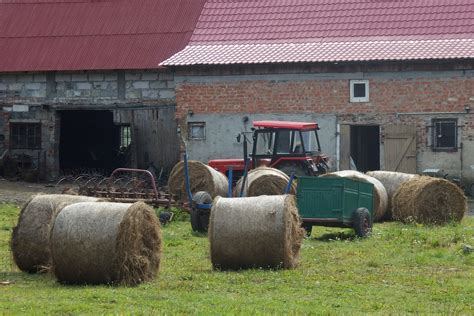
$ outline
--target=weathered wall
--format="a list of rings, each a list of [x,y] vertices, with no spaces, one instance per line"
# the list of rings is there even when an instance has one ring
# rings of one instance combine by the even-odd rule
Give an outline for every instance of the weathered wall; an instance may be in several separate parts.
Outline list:
[[[127,114],[120,122],[133,124],[136,138],[135,142],[141,146],[136,146],[136,166],[146,168],[151,162],[160,167],[164,165],[168,169],[176,162],[178,153],[176,129],[174,115],[175,96],[173,75],[166,71],[112,71],[101,72],[25,73],[0,74],[0,106],[4,109],[0,125],[5,141],[0,143],[0,148],[8,148],[10,119],[27,122],[29,120],[42,123],[42,150],[29,151],[32,157],[42,156],[44,161],[38,162],[43,166],[42,174],[54,179],[59,173],[59,141],[60,122],[56,110],[103,109],[117,112],[133,110],[135,115],[133,122],[126,120]],[[29,150],[10,150],[12,156]],[[170,145],[162,139],[171,139]]]
[[[239,132],[251,132],[252,121],[261,120],[285,120],[311,122],[317,121],[321,129],[318,133],[322,150],[330,156],[334,161],[335,157],[336,116],[332,114],[323,115],[319,115],[315,113],[300,113],[278,114],[270,113],[266,114],[247,113],[211,114],[196,114],[188,117],[187,122],[206,122],[206,138],[203,140],[188,140],[187,142],[190,158],[206,162],[211,159],[243,158],[243,145],[237,142],[236,137]],[[247,122],[244,121],[244,117],[248,118]],[[249,151],[251,151],[251,145],[249,145]]]
[[[183,71],[175,76],[177,107],[177,116],[183,129],[186,130],[186,122],[200,118],[208,122],[218,117],[225,117],[227,121],[221,128],[205,126],[212,129],[212,133],[206,142],[219,147],[220,141],[215,140],[230,129],[228,126],[239,127],[239,115],[256,115],[266,117],[280,114],[282,119],[293,119],[294,113],[298,117],[308,116],[325,118],[335,114],[338,123],[383,125],[391,123],[415,124],[417,128],[417,168],[419,172],[427,168],[440,168],[454,175],[470,176],[471,167],[474,163],[474,119],[472,111],[467,114],[466,107],[474,108],[474,69],[472,61],[464,64],[423,65],[376,67],[346,67],[333,72],[324,72],[332,69],[311,67],[311,72],[302,66],[279,68],[265,68],[259,73],[246,69],[207,69]],[[458,118],[458,145],[463,148],[453,152],[436,152],[431,149],[432,136],[431,127],[433,118],[452,118]],[[349,98],[349,83],[350,79],[368,79],[370,87],[370,103],[350,103]],[[336,152],[336,144],[334,134],[331,143],[323,149],[332,153]],[[202,150],[192,145],[191,155],[206,158]],[[226,155],[231,148],[221,146],[222,150],[212,147],[211,152],[219,151],[219,155]],[[189,109],[194,113],[193,117],[188,116]]]

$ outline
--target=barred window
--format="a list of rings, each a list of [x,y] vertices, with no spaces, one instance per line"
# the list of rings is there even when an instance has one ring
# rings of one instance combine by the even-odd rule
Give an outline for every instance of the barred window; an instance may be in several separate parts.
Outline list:
[[[438,150],[446,150],[448,151],[457,150],[457,119],[433,119],[433,149]]]
[[[130,125],[121,125],[120,128],[120,146],[125,148],[129,146],[131,142],[131,130]]]
[[[10,143],[12,149],[41,149],[41,123],[10,123]]]

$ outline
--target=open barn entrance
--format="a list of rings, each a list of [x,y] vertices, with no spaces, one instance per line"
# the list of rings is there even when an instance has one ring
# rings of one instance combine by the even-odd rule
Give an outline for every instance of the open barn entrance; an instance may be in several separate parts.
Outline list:
[[[60,111],[61,124],[59,153],[60,169],[63,174],[75,174],[85,172],[89,173],[94,172],[108,174],[120,163],[118,155],[120,147],[120,126],[115,125],[113,121],[113,114],[111,111],[99,110],[70,110],[66,111]]]
[[[358,125],[352,125],[350,128],[350,154],[355,164],[357,170],[364,172],[372,170],[380,170],[380,127],[377,125],[364,126]]]

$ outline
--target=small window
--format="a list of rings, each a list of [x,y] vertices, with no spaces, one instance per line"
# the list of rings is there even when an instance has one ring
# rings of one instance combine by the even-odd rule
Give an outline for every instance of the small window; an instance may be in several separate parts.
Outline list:
[[[443,151],[453,151],[457,150],[457,119],[434,119],[433,122],[433,149]]]
[[[10,143],[12,149],[41,149],[41,123],[10,123]]]
[[[189,139],[194,140],[201,140],[205,139],[205,123],[203,122],[189,122],[188,125]]]
[[[120,146],[121,148],[125,148],[129,146],[131,142],[131,130],[130,125],[121,125],[120,128]]]
[[[369,81],[367,80],[350,80],[350,102],[369,102]]]

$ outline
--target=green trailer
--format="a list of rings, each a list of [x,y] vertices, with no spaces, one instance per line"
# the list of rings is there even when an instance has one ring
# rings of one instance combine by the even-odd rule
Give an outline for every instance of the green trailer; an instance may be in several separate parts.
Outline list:
[[[337,227],[350,227],[354,229],[356,234],[361,237],[367,236],[370,232],[372,228],[373,218],[374,213],[373,208],[373,184],[340,177],[299,177],[297,189],[297,203],[300,216],[303,222],[303,226],[310,235],[313,225]]]

